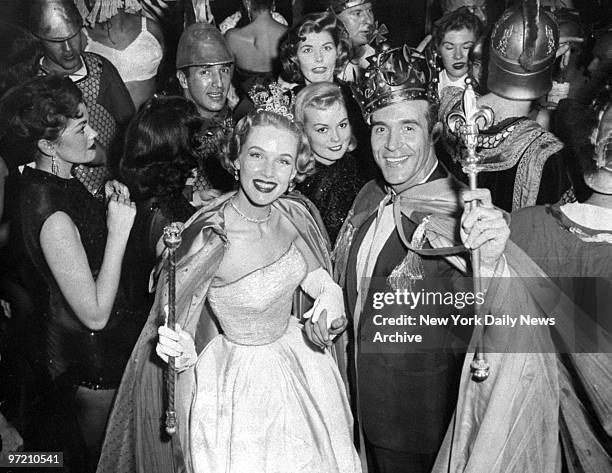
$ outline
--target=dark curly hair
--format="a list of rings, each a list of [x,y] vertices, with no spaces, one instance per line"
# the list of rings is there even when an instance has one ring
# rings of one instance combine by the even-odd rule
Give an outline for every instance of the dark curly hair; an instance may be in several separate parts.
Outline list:
[[[298,183],[303,181],[307,176],[314,173],[315,161],[307,138],[300,122],[292,121],[281,115],[264,110],[251,112],[239,121],[235,127],[234,131],[227,141],[224,143],[222,164],[229,172],[233,173],[235,168],[233,162],[237,160],[250,131],[257,126],[272,126],[292,133],[298,139],[298,147],[296,157],[296,169],[297,173],[294,179]]]
[[[335,16],[328,12],[323,13],[315,13],[304,16],[301,22],[290,29],[280,46],[280,59],[283,67],[282,78],[288,81],[300,84],[304,84],[305,80],[301,71],[297,55],[299,44],[306,39],[306,34],[315,33],[328,32],[331,36],[338,51],[336,63],[335,74],[339,73],[344,69],[349,58],[350,47],[345,35],[343,28]]]
[[[433,34],[434,46],[439,47],[444,39],[444,35],[449,31],[456,31],[466,29],[474,33],[475,38],[480,38],[483,28],[482,21],[465,6],[446,14],[436,22]]]
[[[69,119],[77,118],[79,105],[83,101],[81,92],[75,84],[68,78],[57,75],[49,75],[44,77],[37,77],[20,86],[15,87],[8,91],[0,103],[0,136],[1,140],[0,152],[7,161],[13,164],[28,162],[36,159],[38,152],[38,141],[42,139],[53,141],[57,140],[64,130]]]
[[[119,166],[120,175],[135,196],[142,198],[165,196],[181,192],[191,169],[197,166],[197,136],[202,127],[202,121],[193,102],[178,96],[160,96],[151,99],[143,105],[129,123],[124,139],[124,144]]]

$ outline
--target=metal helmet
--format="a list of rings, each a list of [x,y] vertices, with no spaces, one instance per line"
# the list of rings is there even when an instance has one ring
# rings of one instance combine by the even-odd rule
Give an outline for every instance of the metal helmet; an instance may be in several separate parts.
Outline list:
[[[59,42],[68,40],[80,32],[83,25],[83,20],[77,8],[72,0],[31,0],[29,14],[29,27],[31,32],[40,39],[45,40]]]
[[[375,0],[328,0],[329,6],[329,10],[336,14],[339,14],[346,9],[361,5],[368,3],[373,4]]]
[[[233,56],[229,50],[222,34],[216,27],[208,23],[195,23],[187,27],[183,32],[179,40],[176,57],[176,68],[179,69],[191,66],[211,65],[226,64],[235,62]]]
[[[543,9],[538,9],[534,1],[525,0],[523,4],[507,9],[496,23],[491,34],[490,53],[487,86],[492,92],[502,97],[512,100],[534,100],[546,94],[552,88],[552,68],[559,42],[559,33],[557,25],[552,16]]]

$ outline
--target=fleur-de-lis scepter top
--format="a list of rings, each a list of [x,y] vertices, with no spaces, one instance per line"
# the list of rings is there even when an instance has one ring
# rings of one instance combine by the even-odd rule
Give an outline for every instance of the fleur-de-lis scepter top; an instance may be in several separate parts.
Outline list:
[[[452,131],[459,135],[467,150],[462,159],[462,171],[468,175],[470,189],[474,191],[477,187],[477,175],[483,169],[480,165],[482,157],[476,152],[478,135],[480,131],[479,122],[486,128],[494,123],[494,111],[489,107],[479,105],[470,79],[466,78],[466,87],[463,93],[462,110],[450,113],[447,118],[447,124]],[[471,364],[473,379],[478,382],[483,381],[488,377],[490,368],[485,358],[483,336],[482,330],[476,346],[474,359]],[[480,266],[479,249],[471,251],[471,257],[474,281],[474,289],[476,293],[481,292],[482,288]],[[478,311],[478,305],[475,310]]]

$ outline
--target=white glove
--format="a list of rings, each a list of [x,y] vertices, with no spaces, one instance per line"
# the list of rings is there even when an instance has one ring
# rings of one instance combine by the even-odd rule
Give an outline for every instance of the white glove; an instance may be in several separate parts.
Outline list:
[[[304,322],[304,329],[309,340],[322,349],[331,345],[333,339],[347,327],[347,320],[345,315],[342,289],[333,281],[328,272],[321,268],[309,273],[301,284],[302,289],[315,300],[313,307],[302,316],[306,319],[311,319]]]
[[[317,323],[323,311],[326,311],[327,325],[328,330],[332,326],[332,321],[345,316],[345,310],[342,290],[340,286],[335,283],[327,271],[320,267],[309,273],[301,283],[301,287],[307,294],[315,299],[313,307],[302,316],[305,318],[311,318],[311,323]]]
[[[156,346],[156,352],[161,359],[167,363],[169,355],[175,357],[175,367],[176,371],[180,372],[194,365],[197,359],[194,340],[188,332],[182,330],[180,326],[176,324],[176,330],[172,330],[165,325],[160,326],[158,329],[159,340]]]

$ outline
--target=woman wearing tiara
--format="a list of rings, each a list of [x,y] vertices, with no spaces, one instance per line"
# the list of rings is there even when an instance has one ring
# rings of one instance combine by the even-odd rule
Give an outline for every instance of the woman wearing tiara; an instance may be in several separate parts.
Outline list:
[[[187,472],[360,472],[359,460],[352,443],[352,419],[344,385],[328,347],[332,337],[346,327],[341,289],[331,280],[328,242],[320,223],[299,198],[283,195],[313,167],[313,158],[301,127],[286,115],[262,110],[250,113],[238,123],[227,146],[226,165],[239,182],[239,191],[223,195],[193,215],[181,233],[182,242],[176,252],[176,332],[163,325],[163,308],[169,299],[163,271],[154,306],[127,370],[109,426],[100,471],[174,471],[179,442]],[[156,352],[166,362],[173,355],[177,371],[176,402],[178,431],[172,444],[159,441],[159,419],[165,408],[161,399],[162,366],[150,361],[158,332]],[[304,293],[314,300],[303,330],[295,313],[300,303],[291,304]]]

